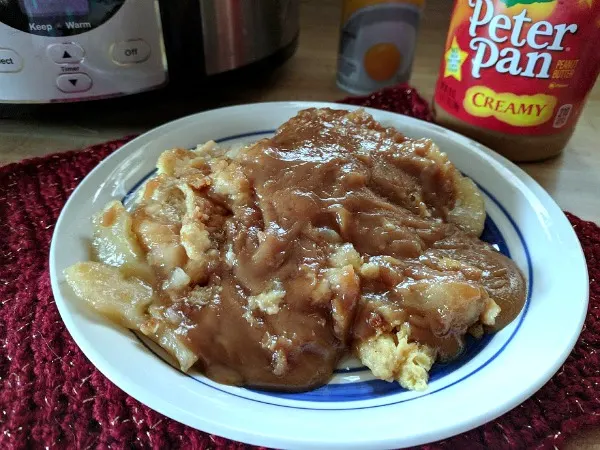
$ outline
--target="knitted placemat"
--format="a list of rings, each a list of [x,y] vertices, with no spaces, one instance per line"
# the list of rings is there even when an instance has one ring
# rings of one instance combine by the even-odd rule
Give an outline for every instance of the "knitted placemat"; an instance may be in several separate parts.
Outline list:
[[[50,448],[107,449],[155,448],[215,449],[219,448],[240,449],[246,446],[187,427],[152,410],[126,394],[109,381],[87,360],[74,342],[63,324],[53,300],[48,272],[48,250],[55,223],[67,198],[84,176],[104,158],[128,140],[124,139],[91,147],[81,151],[72,151],[0,167],[0,356],[0,449]],[[456,437],[423,447],[424,449],[545,448],[551,449],[561,445],[566,437],[588,426],[600,426],[600,355],[600,227],[567,214],[583,246],[590,273],[590,307],[584,330],[575,348],[559,372],[534,396],[499,419]],[[366,97],[344,100],[349,103],[366,105],[401,112],[427,120],[431,118],[426,103],[410,87],[400,86]]]

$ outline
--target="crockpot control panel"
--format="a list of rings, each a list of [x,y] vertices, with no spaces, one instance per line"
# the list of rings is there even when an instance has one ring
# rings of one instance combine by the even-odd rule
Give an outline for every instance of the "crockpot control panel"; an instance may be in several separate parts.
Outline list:
[[[160,87],[167,83],[167,66],[162,33],[158,0],[0,0],[0,103],[43,103],[87,100],[132,94]]]

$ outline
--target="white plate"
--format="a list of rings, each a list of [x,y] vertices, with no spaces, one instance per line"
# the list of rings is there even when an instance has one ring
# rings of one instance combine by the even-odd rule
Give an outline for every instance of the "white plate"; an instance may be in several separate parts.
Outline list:
[[[160,152],[176,146],[189,148],[211,139],[230,143],[249,142],[266,135],[302,109],[312,106],[355,109],[351,106],[321,103],[283,102],[239,106],[204,112],[169,123],[142,135],[111,155],[86,177],[69,199],[56,225],[50,253],[51,280],[56,303],[67,328],[84,353],[99,370],[124,391],[164,415],[201,430],[248,443],[284,448],[383,448],[409,446],[438,440],[472,429],[510,410],[538,390],[559,368],[574,345],[582,327],[588,303],[588,277],[582,250],[569,222],[548,194],[518,167],[471,140],[437,126],[397,114],[367,109],[382,124],[394,126],[411,137],[431,137],[461,170],[477,182],[485,194],[489,218],[486,237],[515,260],[527,278],[529,289],[528,301],[519,318],[502,331],[471,347],[467,357],[447,367],[436,366],[427,392],[406,392],[396,385],[371,379],[370,373],[347,363],[327,386],[311,393],[287,395],[271,394],[217,384],[198,374],[185,375],[154,354],[165,355],[153,346],[82,308],[64,281],[63,270],[75,262],[88,259],[87,240],[91,235],[90,217],[112,199],[125,199],[151,174]]]

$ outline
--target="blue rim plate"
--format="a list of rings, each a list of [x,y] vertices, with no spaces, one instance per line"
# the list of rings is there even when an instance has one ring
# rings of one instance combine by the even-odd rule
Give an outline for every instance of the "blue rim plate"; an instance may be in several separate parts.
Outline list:
[[[51,280],[56,303],[67,328],[84,353],[103,374],[130,395],[167,416],[198,429],[248,443],[283,448],[382,448],[411,446],[442,439],[483,424],[516,406],[540,388],[558,369],[571,350],[581,330],[587,308],[588,282],[584,257],[578,241],[566,217],[545,191],[519,168],[474,141],[429,123],[387,112],[367,109],[376,119],[413,137],[431,137],[461,170],[476,181],[485,195],[488,218],[483,238],[514,259],[528,279],[528,299],[522,314],[500,333],[470,342],[464,355],[457,362],[433,367],[429,388],[423,392],[408,392],[394,384],[372,379],[371,373],[350,360],[341,365],[329,384],[315,391],[298,394],[272,393],[221,385],[196,373],[184,374],[177,370],[161,349],[143,338],[111,324],[82,307],[64,281],[62,270],[75,262],[88,259],[86,239],[91,236],[90,216],[112,199],[122,199],[125,203],[152,173],[159,153],[171,147],[191,147],[211,139],[227,143],[246,143],[271,134],[276,127],[302,109],[313,106],[343,108],[335,103],[282,102],[237,106],[200,113],[166,124],[133,140],[105,160],[85,178],[64,207],[56,227],[50,253]]]

